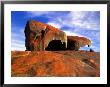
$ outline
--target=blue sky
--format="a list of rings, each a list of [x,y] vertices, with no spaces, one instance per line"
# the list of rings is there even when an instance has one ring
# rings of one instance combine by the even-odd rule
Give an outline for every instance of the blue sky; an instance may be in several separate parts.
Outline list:
[[[57,28],[59,28],[64,31],[67,35],[80,36],[86,37],[92,41],[92,43],[91,48],[95,51],[99,52],[100,50],[100,11],[12,11],[11,14],[11,50],[25,50],[25,39],[24,32],[25,26],[27,21],[31,19],[42,22],[48,24],[49,24]],[[90,49],[86,47],[82,47],[81,49],[88,50]]]

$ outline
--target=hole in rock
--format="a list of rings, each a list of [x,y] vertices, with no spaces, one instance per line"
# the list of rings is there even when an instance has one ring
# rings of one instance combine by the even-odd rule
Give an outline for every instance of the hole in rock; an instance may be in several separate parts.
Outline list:
[[[45,50],[50,51],[56,51],[65,50],[66,49],[65,46],[66,45],[64,41],[62,44],[61,40],[52,40],[45,49]]]
[[[75,42],[70,40],[68,40],[67,45],[67,50],[73,50],[77,49],[75,46]]]

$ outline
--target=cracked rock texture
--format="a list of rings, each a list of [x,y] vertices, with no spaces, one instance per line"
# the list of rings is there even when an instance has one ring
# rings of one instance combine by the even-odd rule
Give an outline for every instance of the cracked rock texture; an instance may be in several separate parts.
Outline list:
[[[84,37],[72,36],[67,36],[65,32],[64,32],[60,29],[54,27],[50,25],[39,22],[32,20],[31,20],[27,22],[24,33],[25,33],[25,42],[26,50],[29,51],[38,51],[42,50],[40,51],[45,50],[79,50],[81,46],[82,47],[86,45],[90,46],[91,45],[91,41],[88,39]]]
[[[33,51],[38,50],[36,51],[42,50],[46,50],[44,49],[48,46],[49,42],[51,42],[53,40],[59,40],[62,42],[60,43],[65,43],[65,49],[67,46],[67,37],[65,33],[66,32],[61,31],[61,30],[50,25],[49,25],[39,22],[32,20],[30,21],[28,21],[26,25],[25,29],[24,33],[25,31],[25,38],[26,36],[25,42],[26,50],[31,51]]]
[[[100,75],[100,53],[91,51],[92,52],[87,51],[79,50],[80,48],[86,45],[90,46],[91,45],[91,41],[88,39],[84,37],[72,36],[67,36],[65,32],[61,31],[61,30],[50,25],[49,25],[39,22],[32,20],[30,21],[28,21],[25,28],[25,42],[26,50],[28,51],[11,51],[11,76],[14,77],[99,77]]]
[[[100,75],[100,57],[100,53],[93,52],[81,51],[31,51],[12,51],[11,64],[11,76],[14,77],[99,77]]]

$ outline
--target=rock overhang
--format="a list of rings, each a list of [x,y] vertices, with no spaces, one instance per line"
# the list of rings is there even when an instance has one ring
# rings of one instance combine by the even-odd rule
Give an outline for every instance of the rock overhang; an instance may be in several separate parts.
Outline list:
[[[90,46],[91,45],[91,41],[88,39],[84,37],[74,36],[67,36],[65,32],[60,29],[59,29],[47,24],[33,20],[31,20],[27,22],[24,33],[25,33],[25,42],[26,50],[35,51],[45,50],[45,48],[47,48],[50,42],[54,40],[60,40],[62,44],[65,43],[65,50],[79,50],[81,46],[82,47],[86,45]]]
[[[65,49],[67,46],[67,38],[66,33],[57,28],[54,27],[50,25],[39,22],[32,20],[30,21],[28,21],[26,25],[24,33],[25,33],[25,38],[26,36],[25,41],[26,50],[32,50],[30,51],[34,50],[32,51],[37,50],[46,50],[44,49],[48,46],[49,42],[51,42],[53,40],[61,40],[62,43],[65,43]]]

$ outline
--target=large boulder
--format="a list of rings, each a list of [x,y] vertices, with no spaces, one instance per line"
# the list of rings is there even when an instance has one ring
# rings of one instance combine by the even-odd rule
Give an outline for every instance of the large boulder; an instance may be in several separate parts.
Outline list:
[[[29,20],[31,21],[28,21],[26,25],[25,29],[24,33],[25,31],[25,42],[26,50],[31,51],[36,51],[45,50],[46,48],[51,50],[52,49],[48,48],[49,43],[52,41],[57,41],[59,43],[60,41],[60,45],[62,43],[65,49],[67,46],[67,38],[66,33],[57,28],[54,27],[50,25],[39,22],[33,20]]]
[[[61,30],[50,25],[39,22],[32,20],[31,20],[27,22],[25,29],[25,42],[26,50],[31,51],[49,50],[53,51],[54,50],[79,50],[81,46],[82,47],[86,45],[90,46],[91,45],[91,41],[88,39],[84,37],[74,36],[66,36],[66,33]]]
[[[67,36],[67,41],[68,39],[67,44],[67,49],[70,50],[79,50],[81,46],[82,47],[88,45],[88,48],[91,44],[91,41],[88,39],[84,37],[74,36]]]

